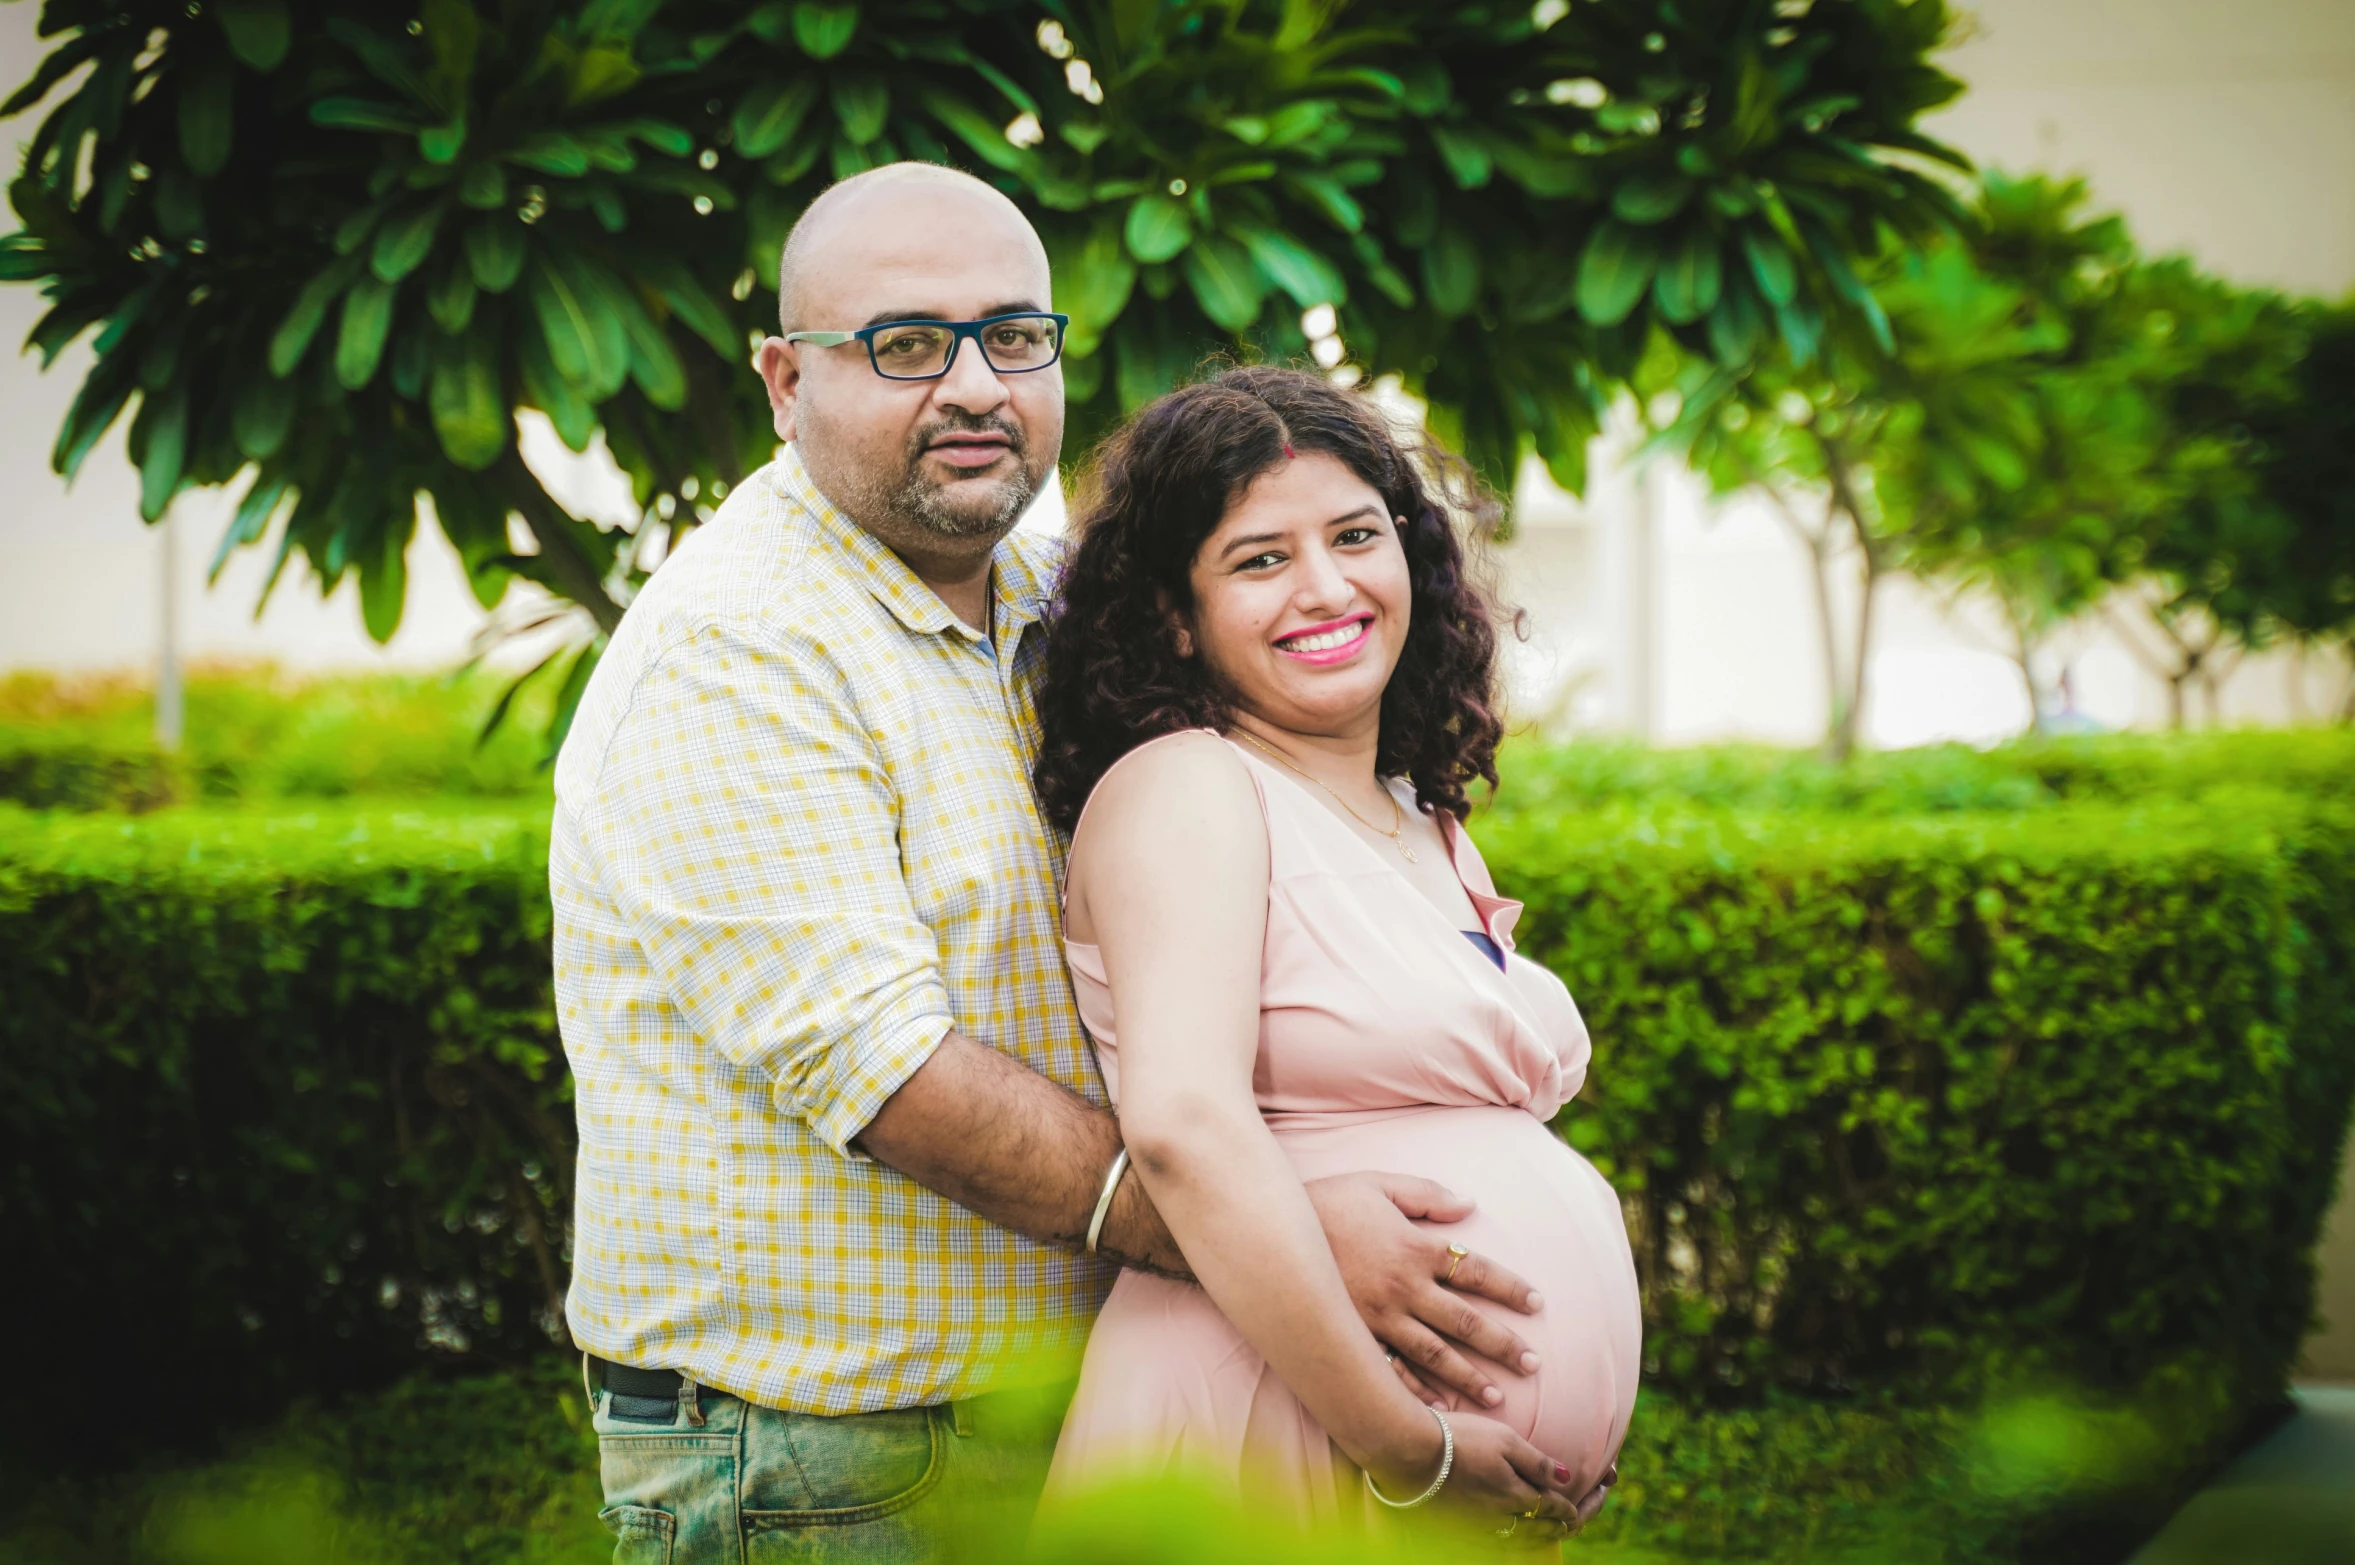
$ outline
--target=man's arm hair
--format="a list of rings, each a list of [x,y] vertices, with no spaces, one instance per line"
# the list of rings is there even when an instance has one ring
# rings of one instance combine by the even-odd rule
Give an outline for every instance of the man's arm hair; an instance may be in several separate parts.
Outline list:
[[[856,1141],[864,1152],[978,1215],[1034,1239],[1075,1250],[1081,1249],[1106,1175],[1122,1144],[1115,1117],[1037,1072],[951,1029],[923,1065],[889,1097]],[[1184,1259],[1137,1178],[1123,1177],[1099,1239],[1099,1252],[1125,1265],[1179,1277],[1188,1275]]]

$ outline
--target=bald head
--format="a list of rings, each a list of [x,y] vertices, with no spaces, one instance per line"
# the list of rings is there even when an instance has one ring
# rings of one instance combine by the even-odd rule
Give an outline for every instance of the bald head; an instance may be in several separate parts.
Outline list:
[[[782,331],[845,329],[865,322],[815,322],[810,312],[831,276],[859,270],[870,258],[876,244],[913,231],[926,234],[944,251],[954,251],[978,231],[1031,252],[1043,277],[1047,267],[1045,252],[1029,222],[1013,202],[990,185],[961,171],[928,162],[898,162],[862,172],[828,187],[803,210],[782,247],[779,265],[779,310]]]

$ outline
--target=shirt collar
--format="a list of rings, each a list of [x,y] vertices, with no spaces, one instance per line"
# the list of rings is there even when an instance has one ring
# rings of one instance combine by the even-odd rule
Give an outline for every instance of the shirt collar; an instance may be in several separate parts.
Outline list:
[[[984,639],[989,632],[965,625],[897,555],[835,506],[813,482],[794,445],[787,445],[772,466],[779,490],[813,519],[822,533],[852,561],[866,588],[909,630],[923,635],[952,630],[971,640]],[[1052,560],[1059,551],[1056,540],[1013,532],[999,542],[992,554],[992,586],[995,599],[995,628],[1010,645],[1013,632],[1040,619],[1052,588]]]

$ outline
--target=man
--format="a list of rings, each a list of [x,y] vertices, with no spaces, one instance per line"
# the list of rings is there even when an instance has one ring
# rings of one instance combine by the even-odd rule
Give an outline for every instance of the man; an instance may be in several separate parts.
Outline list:
[[[578,1086],[580,1157],[571,1332],[586,1353],[617,1559],[737,1560],[756,1534],[824,1533],[801,1542],[846,1560],[930,1558],[950,1496],[1036,1497],[1056,1431],[990,1388],[1010,1359],[1077,1346],[1119,1260],[1176,1271],[1184,1266],[1136,1180],[1117,1178],[1118,1138],[1069,991],[1058,942],[1060,842],[1040,824],[1028,780],[1036,739],[1031,693],[1055,545],[1011,531],[1058,460],[1064,402],[1046,254],[1016,207],[983,183],[937,167],[897,164],[836,185],[805,212],[780,258],[782,333],[758,351],[785,451],[676,552],[633,605],[590,684],[558,765],[552,872],[559,1021]],[[1461,1218],[1466,1206],[1428,1182],[1368,1175],[1319,1182],[1317,1209],[1370,1329],[1433,1376],[1476,1396],[1524,1350],[1438,1281],[1527,1308],[1527,1287],[1407,1220]]]

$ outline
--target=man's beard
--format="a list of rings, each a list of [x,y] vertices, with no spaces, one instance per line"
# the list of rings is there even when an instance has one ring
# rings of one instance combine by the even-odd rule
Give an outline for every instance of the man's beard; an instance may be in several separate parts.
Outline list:
[[[890,513],[925,531],[944,538],[968,538],[1001,534],[1011,529],[1034,499],[1038,488],[1028,469],[1026,444],[1018,426],[996,418],[953,414],[915,431],[907,447],[902,480],[893,493],[877,496]],[[1016,466],[1013,475],[997,482],[996,500],[982,511],[954,504],[960,490],[990,480],[974,479],[935,481],[926,476],[921,466],[927,446],[948,432],[996,433],[1008,440],[1007,453]]]

